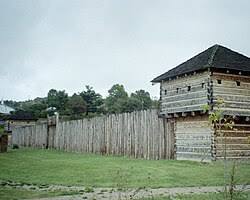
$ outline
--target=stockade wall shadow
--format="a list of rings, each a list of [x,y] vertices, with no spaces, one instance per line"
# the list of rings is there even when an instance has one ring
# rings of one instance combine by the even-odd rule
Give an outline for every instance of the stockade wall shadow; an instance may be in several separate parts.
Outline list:
[[[158,118],[157,110],[147,110],[145,111],[138,111],[130,113],[116,114],[88,119],[76,120],[63,122],[59,122],[55,125],[42,124],[29,127],[25,127],[14,129],[12,133],[12,143],[20,146],[24,146],[56,149],[74,152],[79,152],[94,153],[112,155],[124,155],[137,158],[154,159],[174,159],[174,124],[165,120],[167,119]]]

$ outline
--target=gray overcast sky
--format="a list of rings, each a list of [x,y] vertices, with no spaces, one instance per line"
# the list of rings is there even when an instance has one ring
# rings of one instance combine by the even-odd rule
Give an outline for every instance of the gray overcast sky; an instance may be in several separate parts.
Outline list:
[[[162,0],[142,0],[97,0],[80,0],[49,0],[0,0],[0,98],[6,99],[23,100],[46,95],[49,89],[65,89],[69,94],[82,91],[85,85],[91,85],[98,92],[105,96],[112,85],[116,83],[123,84],[128,92],[132,92],[138,89],[144,89],[150,92],[152,96],[158,96],[159,85],[152,86],[150,80],[196,54],[217,43],[250,56],[250,0],[244,0]]]

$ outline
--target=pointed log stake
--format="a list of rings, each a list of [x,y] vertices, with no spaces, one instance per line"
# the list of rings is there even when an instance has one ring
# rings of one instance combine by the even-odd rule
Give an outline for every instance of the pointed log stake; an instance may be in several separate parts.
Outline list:
[[[187,113],[183,112],[182,113],[182,117],[186,117],[187,115]]]
[[[174,113],[174,117],[177,118],[180,116],[176,113]]]

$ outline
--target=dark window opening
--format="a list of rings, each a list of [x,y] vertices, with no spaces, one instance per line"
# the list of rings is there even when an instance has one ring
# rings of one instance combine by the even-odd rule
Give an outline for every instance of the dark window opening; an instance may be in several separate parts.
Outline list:
[[[202,88],[206,87],[205,86],[205,83],[202,83]]]
[[[187,89],[187,91],[191,91],[191,86],[188,86]]]
[[[167,90],[164,90],[164,94],[167,95]]]
[[[239,86],[240,86],[240,81],[236,81],[236,85]]]
[[[221,84],[221,80],[217,80],[217,83],[220,84]]]
[[[176,88],[176,93],[180,92],[179,91],[179,88]]]

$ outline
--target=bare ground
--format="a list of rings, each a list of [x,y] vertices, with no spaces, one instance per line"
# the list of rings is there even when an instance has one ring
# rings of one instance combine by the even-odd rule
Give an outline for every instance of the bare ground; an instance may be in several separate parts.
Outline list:
[[[54,191],[58,190],[65,191],[70,191],[79,192],[79,195],[62,196],[38,199],[41,200],[80,200],[85,199],[92,200],[96,199],[101,200],[114,200],[121,199],[119,200],[132,199],[137,199],[147,197],[147,198],[155,196],[173,196],[179,194],[198,194],[216,192],[222,192],[224,188],[223,186],[215,186],[193,187],[184,187],[164,188],[160,188],[154,189],[150,188],[134,189],[123,189],[123,190],[115,188],[88,188],[76,186],[64,186],[56,185],[44,186],[28,185],[12,182],[6,182],[0,181],[2,187],[19,188],[36,191]],[[237,185],[236,188],[237,190],[250,191],[250,185]]]

